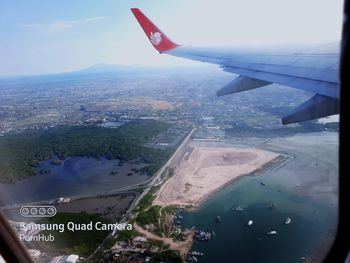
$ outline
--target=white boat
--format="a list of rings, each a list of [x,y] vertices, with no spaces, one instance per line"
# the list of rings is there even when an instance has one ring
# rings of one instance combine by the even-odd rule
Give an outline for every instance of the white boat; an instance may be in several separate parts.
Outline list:
[[[284,223],[286,224],[290,224],[291,222],[291,218],[287,217]]]
[[[276,235],[277,233],[277,231],[271,231],[267,232],[267,235]]]
[[[240,206],[239,206],[235,208],[232,208],[232,210],[237,211],[243,211],[243,208]]]
[[[252,219],[251,221],[250,219],[247,223],[248,226],[251,226],[253,223]]]

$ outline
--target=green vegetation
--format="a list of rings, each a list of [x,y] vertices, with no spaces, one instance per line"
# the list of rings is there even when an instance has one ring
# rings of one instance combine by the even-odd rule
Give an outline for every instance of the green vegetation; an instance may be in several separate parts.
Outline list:
[[[96,158],[103,157],[110,159],[118,159],[126,161],[137,159],[150,164],[143,168],[142,172],[152,174],[159,169],[172,153],[173,149],[169,149],[163,150],[144,147],[145,143],[162,131],[168,128],[168,124],[152,120],[134,120],[116,129],[112,129],[95,126],[65,126],[52,128],[44,131],[29,131],[18,134],[10,134],[0,137],[0,182],[13,182],[35,174],[35,168],[44,160],[49,160],[56,154],[61,160],[69,156],[87,156]]]
[[[145,210],[140,212],[137,216],[136,221],[138,223],[142,225],[151,224],[158,224],[158,219],[160,207],[155,205],[156,206],[152,206]]]
[[[147,193],[139,203],[138,208],[139,211],[143,211],[144,210],[148,207],[151,206],[152,203],[155,198],[155,194],[154,196],[153,193]]]
[[[141,235],[135,230],[128,230],[124,231],[118,231],[118,234],[116,240],[119,241],[127,241],[133,239],[135,237]]]
[[[168,207],[163,207],[162,212],[161,210],[159,222],[160,223],[159,228],[162,233],[166,236],[175,238],[174,241],[179,240],[181,240],[178,236],[183,234],[175,235],[174,234],[172,226],[170,228],[169,216],[173,216],[175,215],[178,208],[177,208],[173,206],[166,206]],[[172,220],[171,223],[172,225]]]
[[[178,209],[177,207],[173,206],[167,206],[163,208],[162,212],[164,215],[169,214],[175,214]]]
[[[167,207],[163,207],[161,211],[161,207],[157,205],[152,205],[154,206],[147,206],[147,208],[143,210],[138,213],[136,219],[136,223],[143,226],[146,225],[153,225],[153,227],[152,232],[158,235],[159,236],[167,236],[171,233],[171,228],[167,219],[168,215],[174,215],[176,212],[177,208],[172,206]],[[147,198],[147,202],[149,202],[150,198]]]
[[[160,212],[161,207],[156,205],[152,206],[152,203],[155,198],[155,194],[154,196],[153,193],[147,193],[140,202],[139,204],[138,211],[139,211],[135,220],[139,225],[143,225],[152,224],[154,227],[153,232],[158,235],[161,236],[163,235],[161,229],[159,222]]]
[[[174,215],[178,209],[174,206],[167,206],[162,208],[157,205],[151,205],[156,196],[151,192],[146,194],[140,202],[137,210],[138,213],[135,219],[136,223],[143,226],[148,224],[152,224],[154,228],[153,228],[152,232],[160,236],[168,235],[171,228],[169,228],[169,222],[167,222],[167,217],[170,215]]]
[[[76,253],[83,256],[87,256],[91,254],[109,234],[109,231],[96,230],[93,226],[92,230],[86,231],[82,230],[78,230],[73,232],[66,229],[61,233],[58,231],[43,231],[44,234],[52,234],[55,238],[55,242],[52,243],[53,249],[58,250],[63,253]],[[73,222],[76,224],[88,224],[91,220],[94,227],[95,222],[112,223],[111,219],[106,219],[99,216],[83,213],[58,213],[53,217],[46,220],[45,219],[45,223],[56,224],[65,224],[66,228],[68,222]]]

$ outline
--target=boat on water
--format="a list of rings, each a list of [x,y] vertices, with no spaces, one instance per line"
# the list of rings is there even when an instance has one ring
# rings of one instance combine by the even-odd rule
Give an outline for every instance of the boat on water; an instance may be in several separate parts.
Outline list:
[[[240,206],[237,207],[233,208],[232,209],[232,210],[237,212],[245,210]]]
[[[198,262],[198,258],[195,256],[193,256],[189,255],[188,259],[187,259],[189,263],[196,262]]]
[[[247,223],[247,226],[251,226],[253,224],[253,220],[249,220]]]
[[[263,182],[261,182],[259,183],[263,186],[267,185]]]
[[[267,235],[276,235],[277,233],[277,231],[273,231],[275,230],[267,232]]]
[[[221,221],[221,217],[219,216],[218,215],[215,219],[216,222],[220,222]]]
[[[197,239],[195,240],[202,241],[209,241],[211,237],[211,233],[210,232],[206,232],[202,230],[199,230],[195,232],[195,236],[193,236]]]
[[[189,255],[194,256],[203,256],[204,254],[204,253],[196,251],[191,251],[190,250]]]
[[[286,225],[291,223],[291,218],[287,217],[284,223],[286,224]]]

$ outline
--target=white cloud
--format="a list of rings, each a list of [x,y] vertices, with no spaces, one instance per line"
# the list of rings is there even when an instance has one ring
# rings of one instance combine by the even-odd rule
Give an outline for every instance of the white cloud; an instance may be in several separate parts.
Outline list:
[[[45,31],[49,33],[55,33],[73,28],[74,27],[86,24],[91,22],[103,20],[105,18],[100,16],[96,16],[96,17],[85,18],[81,19],[71,20],[57,20],[46,24],[34,23],[28,23],[20,24],[20,27],[21,26],[28,29],[40,30]]]
[[[48,26],[48,32],[53,33],[61,31],[72,28],[74,24],[72,22],[66,21],[57,21],[50,23]]]

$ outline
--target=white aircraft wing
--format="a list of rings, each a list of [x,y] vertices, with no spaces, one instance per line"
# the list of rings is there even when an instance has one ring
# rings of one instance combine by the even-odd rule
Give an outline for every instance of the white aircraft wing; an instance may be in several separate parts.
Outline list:
[[[339,56],[338,44],[335,49],[326,51],[317,49],[296,53],[288,54],[273,54],[270,52],[261,53],[219,48],[201,48],[181,46],[173,42],[158,28],[137,8],[132,8],[131,10],[155,49],[160,53],[171,55],[188,59],[220,65],[223,70],[240,75],[234,79],[217,92],[218,96],[230,94],[261,87],[274,83],[283,85],[308,91],[315,93],[313,97],[296,108],[290,113],[282,119],[283,124],[287,124],[334,115],[339,113],[339,78],[338,74]]]

